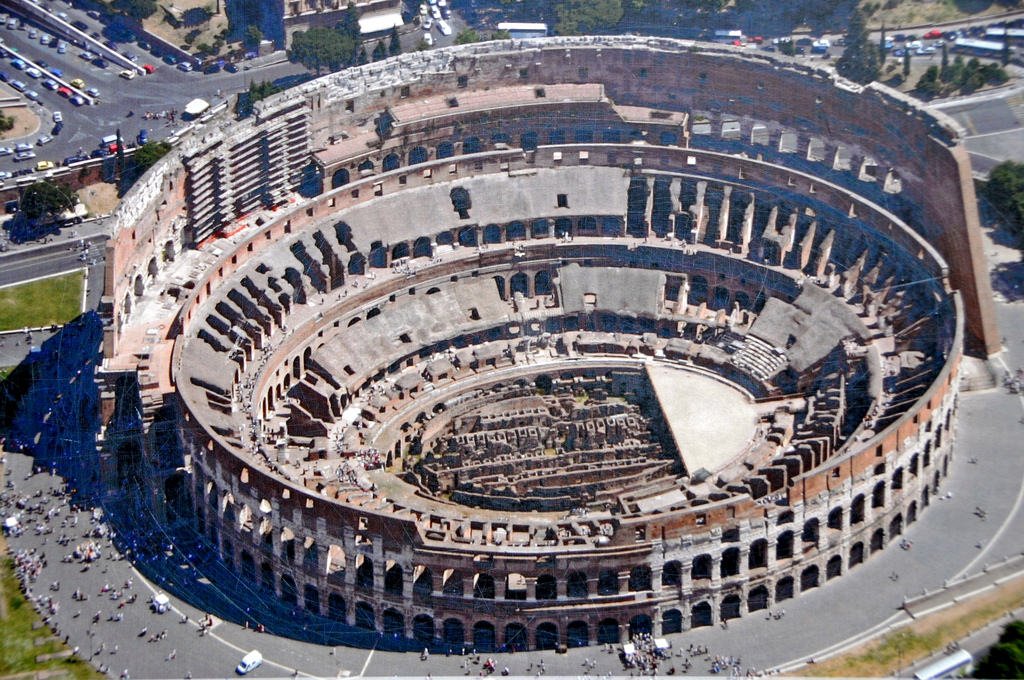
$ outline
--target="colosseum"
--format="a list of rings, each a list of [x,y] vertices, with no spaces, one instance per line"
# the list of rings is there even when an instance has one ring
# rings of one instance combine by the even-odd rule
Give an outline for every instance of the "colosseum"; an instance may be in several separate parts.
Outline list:
[[[948,472],[962,360],[991,354],[998,347],[969,166],[957,124],[880,85],[855,86],[827,70],[737,48],[637,36],[492,42],[411,54],[325,76],[258,103],[248,119],[217,109],[195,124],[124,199],[107,255],[104,308],[103,432],[94,484],[107,497],[132,493],[169,524],[189,524],[204,535],[228,569],[294,608],[419,647],[473,645],[479,650],[553,649],[624,641],[635,632],[674,633],[761,611],[855,570],[922,516]]]

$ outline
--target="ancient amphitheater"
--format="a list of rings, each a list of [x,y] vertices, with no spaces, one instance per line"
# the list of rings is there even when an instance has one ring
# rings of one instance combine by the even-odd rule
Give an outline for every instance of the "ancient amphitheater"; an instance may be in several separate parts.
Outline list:
[[[104,429],[98,484],[111,496],[132,488],[167,522],[192,523],[219,551],[226,566],[285,602],[333,621],[425,644],[542,650],[623,641],[638,630],[666,634],[751,614],[841,577],[890,544],[925,512],[948,470],[962,357],[991,353],[996,341],[968,161],[955,124],[878,85],[861,88],[820,70],[744,50],[658,39],[614,37],[488,43],[408,55],[328,76],[259,103],[248,120],[218,111],[196,124],[126,198],[107,254]],[[298,191],[320,175],[322,191]]]

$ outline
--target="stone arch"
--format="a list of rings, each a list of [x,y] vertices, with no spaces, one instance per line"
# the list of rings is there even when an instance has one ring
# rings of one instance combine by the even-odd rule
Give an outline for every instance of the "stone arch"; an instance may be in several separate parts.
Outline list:
[[[864,544],[861,542],[856,542],[850,547],[848,562],[848,568],[851,568],[862,563],[864,559]]]
[[[712,569],[713,563],[711,555],[707,554],[702,554],[694,557],[691,570],[691,580],[706,580],[712,578]]]
[[[414,640],[423,645],[428,645],[433,642],[435,635],[434,619],[429,615],[425,614],[420,614],[414,617],[412,627],[412,635]]]
[[[835,555],[829,559],[826,565],[826,580],[831,580],[842,575],[842,565],[843,561],[841,555]]]
[[[794,580],[792,576],[787,576],[780,579],[775,586],[775,603],[790,599],[794,596]]]
[[[365,590],[372,590],[374,586],[374,582],[375,578],[373,560],[363,555],[357,555],[356,560],[356,567],[355,584],[357,588]]]
[[[434,575],[426,566],[420,570],[420,574],[413,583],[413,597],[422,600],[430,599],[434,592]]]
[[[680,561],[675,560],[664,563],[662,570],[661,583],[663,587],[678,586],[682,584],[682,573]]]
[[[281,599],[287,604],[293,606],[297,606],[298,600],[298,593],[296,584],[294,579],[290,574],[281,575],[280,581],[281,589]]]
[[[717,310],[720,309],[729,309],[729,305],[731,297],[730,291],[725,286],[716,286],[713,291],[713,296],[712,301],[709,306]]]
[[[366,257],[361,253],[355,252],[350,257],[347,265],[348,275],[361,275],[365,274],[366,264],[367,264]]]
[[[393,245],[391,249],[391,257],[392,261],[410,256],[411,250],[408,242],[403,241]]]
[[[413,165],[426,162],[429,160],[429,152],[427,148],[423,146],[417,146],[410,150],[408,158],[409,165]]]
[[[605,569],[600,572],[598,578],[597,590],[599,595],[615,595],[619,593],[619,579],[617,570]]]
[[[819,543],[820,531],[820,521],[816,518],[810,518],[805,522],[801,536],[802,543],[809,543],[816,547]]]
[[[542,622],[536,627],[534,636],[535,642],[535,648],[538,650],[549,650],[556,649],[558,645],[559,637],[557,625],[552,622]]]
[[[472,639],[474,648],[482,652],[493,652],[496,648],[496,637],[495,626],[491,623],[487,621],[479,621],[473,625]]]
[[[447,645],[458,646],[463,645],[465,641],[465,636],[464,625],[459,619],[449,618],[444,621],[442,625],[442,639]]]
[[[392,152],[385,156],[382,162],[382,168],[385,172],[397,169],[401,166],[401,157],[396,153]]]
[[[483,242],[486,244],[500,244],[502,241],[502,231],[500,225],[491,223],[485,226],[483,230]]]
[[[402,596],[404,583],[404,576],[402,568],[399,564],[395,563],[387,566],[384,575],[384,589],[385,593]]]
[[[653,622],[650,616],[643,614],[638,614],[630,618],[629,625],[629,634],[631,638],[641,635],[649,635],[653,633]]]
[[[521,574],[515,573],[509,573],[505,579],[505,599],[510,600],[525,600],[527,595],[526,579]]]
[[[348,168],[340,168],[332,174],[331,184],[332,190],[348,184],[350,181],[350,174]]]
[[[767,539],[755,539],[750,545],[748,556],[748,570],[757,569],[767,567],[768,551],[768,544]]]
[[[433,253],[433,247],[430,238],[425,236],[421,236],[414,241],[412,255],[414,258],[427,257],[432,257]]]
[[[372,159],[367,158],[358,164],[357,169],[361,175],[368,174],[372,174],[375,170],[375,164]]]
[[[768,608],[769,596],[769,591],[767,586],[763,585],[759,585],[751,589],[747,597],[748,612],[752,612],[762,610]]]
[[[885,537],[883,528],[877,528],[872,534],[870,542],[870,550],[872,554],[883,549],[885,544]]]
[[[741,613],[741,599],[739,595],[735,594],[729,594],[722,599],[720,607],[720,616],[722,620],[727,620],[740,617]]]
[[[496,591],[494,578],[490,574],[480,573],[475,576],[474,581],[474,588],[473,597],[477,599],[495,599]]]
[[[917,519],[917,501],[911,501],[907,508],[907,514],[906,521],[908,525],[914,523]]]
[[[708,301],[708,283],[706,278],[700,275],[694,275],[690,281],[690,291],[688,299],[688,303],[692,305],[699,305]]]
[[[157,261],[155,257],[151,257],[147,265],[147,274],[151,277],[155,277],[159,273],[159,269]]]
[[[396,638],[405,636],[405,623],[404,614],[393,608],[387,608],[382,614],[382,630],[384,634]]]
[[[327,614],[330,619],[344,623],[347,621],[346,608],[346,603],[344,598],[340,593],[333,592],[328,595],[328,610]]]
[[[776,559],[785,559],[793,557],[794,541],[794,531],[788,530],[779,534],[776,540]]]
[[[668,609],[662,613],[662,634],[667,635],[682,632],[682,615],[679,609]]]
[[[692,606],[691,611],[691,627],[694,628],[710,626],[713,624],[713,612],[711,604],[706,601],[701,601]]]
[[[460,246],[467,247],[476,247],[478,243],[477,231],[475,227],[464,227],[458,231],[458,240]]]
[[[506,625],[504,633],[504,639],[506,648],[511,651],[526,651],[528,648],[528,635],[526,627],[520,623],[513,622]]]
[[[589,627],[586,621],[579,620],[570,622],[567,626],[567,646],[570,648],[584,647],[589,645]]]
[[[538,145],[538,132],[531,130],[523,132],[520,138],[521,142],[521,148],[525,151],[535,151]]]
[[[879,481],[874,487],[872,493],[872,502],[871,504],[873,508],[881,508],[885,506],[885,499],[886,485],[885,481]]]
[[[650,567],[646,565],[639,565],[632,568],[629,575],[628,588],[631,592],[646,591],[652,589],[652,573]]]
[[[551,228],[551,222],[547,219],[536,219],[531,222],[530,227],[530,237],[536,239],[545,238],[549,235]]]
[[[546,270],[541,270],[536,273],[534,277],[534,287],[535,295],[550,295],[553,291],[552,281],[550,273]]]
[[[261,573],[260,583],[263,588],[271,592],[275,592],[275,575],[272,566],[267,562],[263,562],[260,569]]]
[[[801,592],[818,587],[819,583],[819,568],[815,565],[811,565],[802,570],[800,586]]]
[[[827,520],[827,525],[829,529],[840,530],[843,528],[843,507],[836,507],[829,512]]]
[[[256,568],[254,559],[250,553],[246,550],[242,550],[240,557],[240,572],[243,579],[251,583],[256,580]]]
[[[564,238],[572,233],[572,222],[571,218],[565,217],[555,218],[554,234],[558,238]]]
[[[618,644],[620,641],[620,628],[617,620],[613,618],[605,618],[599,622],[597,630],[597,644]]]
[[[584,572],[576,571],[570,572],[567,576],[567,596],[571,598],[586,598],[589,594],[589,589],[587,576]]]
[[[890,538],[901,535],[903,532],[903,517],[901,513],[897,513],[891,520],[889,524],[889,534]]]
[[[855,525],[863,522],[865,517],[865,496],[862,494],[858,494],[853,500],[850,507],[850,524]]]
[[[505,229],[506,235],[506,241],[526,240],[527,236],[527,231],[525,223],[519,220],[515,220],[507,224]]]
[[[366,602],[361,601],[356,603],[355,608],[355,616],[354,621],[356,627],[363,628],[369,630],[376,630],[376,624],[374,611],[372,605]]]
[[[463,596],[463,578],[462,574],[452,569],[447,569],[442,576],[442,592],[444,595]]]
[[[303,605],[305,610],[318,615],[320,614],[320,598],[318,588],[313,584],[305,584],[303,592]]]
[[[455,148],[453,143],[447,140],[439,143],[436,148],[436,159],[442,159],[449,158],[455,155]]]
[[[557,598],[557,589],[556,580],[554,576],[550,574],[541,574],[536,578],[535,591],[537,600],[553,600]]]
[[[162,257],[165,262],[173,262],[176,256],[175,247],[173,240],[169,240],[164,243],[162,251]]]
[[[730,547],[723,551],[720,562],[720,576],[724,578],[740,574],[740,551],[738,547]]]
[[[144,283],[143,277],[140,275],[136,275],[134,279],[133,292],[136,297],[141,297],[144,293],[145,288]]]
[[[510,297],[513,297],[516,292],[528,297],[529,281],[528,275],[524,272],[518,272],[510,278],[509,285],[509,289]]]
[[[483,147],[480,137],[472,136],[464,139],[462,143],[462,153],[467,154],[478,153],[482,151]]]

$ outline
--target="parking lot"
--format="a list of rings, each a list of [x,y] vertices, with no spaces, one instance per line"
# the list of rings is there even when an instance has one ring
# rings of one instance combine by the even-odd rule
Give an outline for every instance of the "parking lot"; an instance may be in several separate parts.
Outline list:
[[[51,23],[27,19],[25,14],[8,11],[0,13],[0,46],[8,51],[0,60],[0,79],[24,100],[41,122],[38,132],[23,138],[0,141],[0,181],[9,180],[5,175],[29,174],[44,160],[57,166],[77,158],[102,155],[111,151],[110,145],[100,146],[100,140],[119,131],[127,148],[137,144],[144,129],[144,139],[157,140],[168,136],[181,124],[178,115],[188,101],[198,96],[214,103],[248,87],[252,80],[270,80],[304,71],[303,66],[284,63],[256,70],[241,68],[210,74],[183,70],[163,61],[127,32],[109,28],[95,12],[90,13],[57,0],[47,3],[55,18]],[[101,44],[102,48],[58,29],[64,21]],[[124,63],[117,63],[109,50],[115,51],[141,68],[129,70]],[[18,143],[24,145],[21,160],[16,160]]]

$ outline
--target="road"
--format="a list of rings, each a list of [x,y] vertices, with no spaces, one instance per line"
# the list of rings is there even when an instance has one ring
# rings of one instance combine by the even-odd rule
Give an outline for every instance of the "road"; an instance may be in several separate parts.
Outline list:
[[[53,28],[22,24],[16,31],[0,26],[0,38],[10,47],[36,61],[43,60],[48,66],[60,69],[67,80],[78,78],[100,91],[99,102],[93,106],[76,107],[58,94],[41,86],[41,80],[34,80],[13,68],[7,60],[0,62],[0,70],[10,78],[18,78],[40,93],[40,103],[29,102],[29,107],[40,116],[43,126],[38,132],[21,139],[5,140],[4,145],[11,146],[23,140],[33,144],[40,134],[52,132],[52,111],[60,110],[64,118],[63,129],[51,143],[36,148],[37,158],[30,162],[16,163],[12,156],[0,157],[0,170],[12,171],[33,165],[43,159],[59,162],[82,151],[87,154],[96,149],[101,138],[120,129],[125,142],[134,141],[142,128],[149,129],[151,141],[167,136],[174,128],[167,119],[145,120],[143,114],[183,109],[188,101],[197,97],[216,103],[248,88],[250,82],[261,80],[270,80],[305,72],[305,68],[298,64],[282,63],[236,73],[221,72],[214,74],[180,71],[133,44],[117,43],[117,50],[138,57],[138,63],[148,63],[157,67],[154,74],[126,80],[118,76],[120,68],[112,64],[104,70],[80,58],[81,49],[69,44],[66,54],[59,54],[55,46],[45,47],[27,36],[32,27],[55,36]],[[90,33],[109,39],[111,33],[102,23],[87,16],[84,10],[60,5],[54,2],[53,7],[61,7],[71,20],[85,22]],[[0,9],[12,15],[10,0]]]

